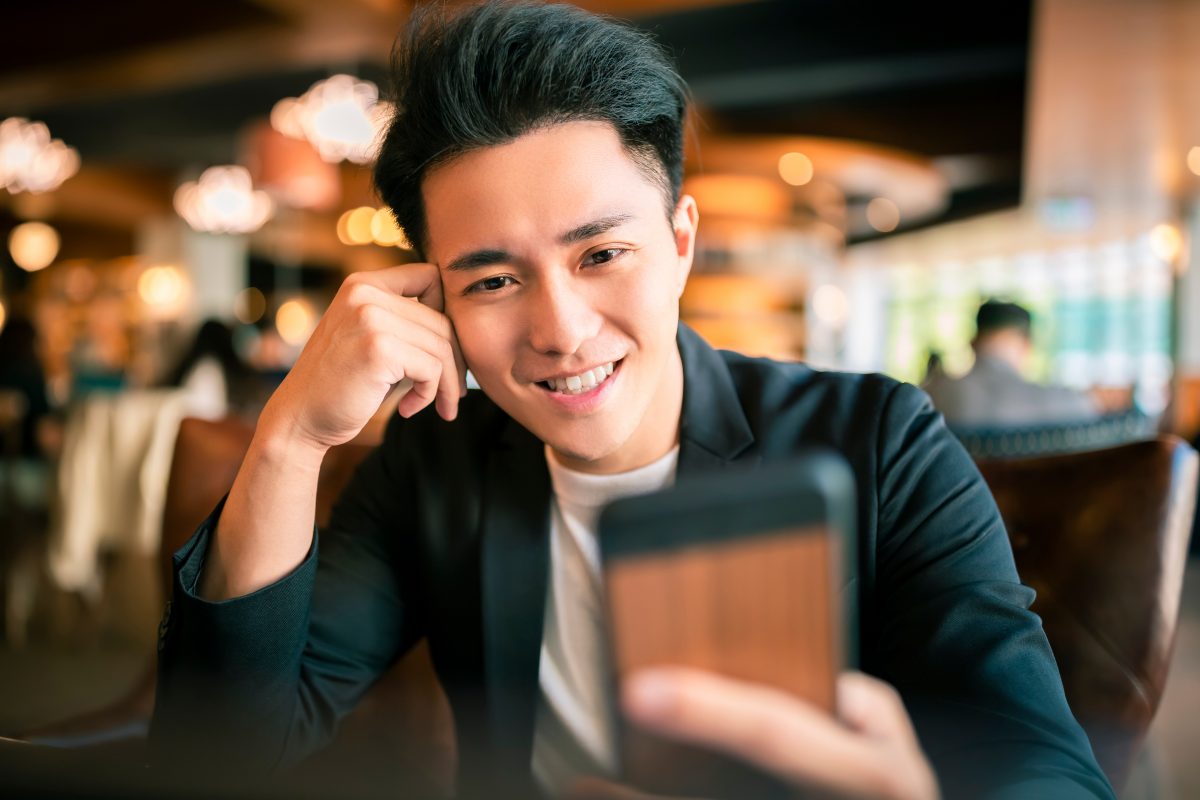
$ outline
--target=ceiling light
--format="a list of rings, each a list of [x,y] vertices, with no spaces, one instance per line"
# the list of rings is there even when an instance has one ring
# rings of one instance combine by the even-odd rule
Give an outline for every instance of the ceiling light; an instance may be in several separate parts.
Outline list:
[[[207,168],[198,181],[185,183],[175,192],[174,203],[176,210],[194,230],[213,233],[248,233],[258,230],[274,213],[274,204],[267,193],[253,188],[249,171],[240,165]]]
[[[391,115],[392,104],[379,101],[378,88],[374,83],[357,79],[349,75],[339,74],[316,83],[299,98],[286,98],[275,104],[270,115],[271,125],[279,132],[292,138],[308,140],[324,160],[334,163],[346,160],[361,164],[374,160],[382,134]]]
[[[80,165],[79,153],[58,139],[51,139],[49,129],[44,123],[13,117],[0,122],[0,187],[8,188],[8,193],[52,191],[77,172]]]

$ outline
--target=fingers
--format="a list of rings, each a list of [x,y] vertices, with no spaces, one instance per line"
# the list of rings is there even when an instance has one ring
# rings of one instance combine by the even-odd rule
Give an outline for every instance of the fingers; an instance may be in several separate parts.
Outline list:
[[[872,737],[907,744],[915,748],[919,745],[900,696],[891,685],[861,673],[852,672],[839,675],[837,687],[838,713],[843,722],[852,729]]]
[[[724,752],[757,766],[793,784],[819,787],[823,791],[850,797],[884,796],[880,786],[888,780],[875,744],[814,707],[780,691],[727,679],[703,671],[670,668],[644,671],[627,680],[622,699],[628,714],[634,721],[657,733]],[[881,712],[892,713],[889,705]]]
[[[400,385],[411,380],[411,389],[401,398],[398,408],[402,415],[410,416],[437,399],[440,379],[444,371],[444,364],[439,358],[420,347],[397,337],[392,337],[387,355],[396,363],[403,365],[402,372],[397,381]]]
[[[459,398],[466,395],[466,365],[451,321],[441,310],[441,284],[436,268],[426,264],[409,264],[400,267],[352,275],[347,280],[348,301],[352,303],[375,303],[391,310],[398,315],[421,325],[449,341],[456,368]],[[410,276],[384,274],[399,270],[413,270],[419,273],[428,273],[430,267],[437,287],[436,297],[437,307],[430,306],[424,299],[395,292],[397,288],[415,290],[427,285],[428,274],[418,276],[415,280]]]
[[[422,386],[420,391],[407,391],[396,408],[403,416],[410,416],[433,401],[438,412],[444,419],[451,420],[457,416],[458,402],[466,392],[465,365],[451,322],[444,315],[410,297],[394,294],[373,279],[379,273],[365,273],[360,277],[352,276],[344,283],[342,306],[368,335],[392,334],[436,357],[443,363],[437,382],[437,391],[431,395],[427,387]],[[394,366],[402,371],[402,363]]]
[[[444,298],[439,269],[435,265],[424,263],[412,263],[366,272],[355,273],[347,278],[347,282],[360,281],[377,286],[397,296],[417,298],[422,304],[439,312],[444,311]]]

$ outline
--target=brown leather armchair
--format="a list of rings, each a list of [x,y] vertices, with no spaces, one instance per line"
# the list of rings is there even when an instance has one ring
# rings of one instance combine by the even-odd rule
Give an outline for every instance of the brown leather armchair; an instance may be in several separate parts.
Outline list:
[[[353,778],[359,791],[401,773],[419,776],[434,792],[447,793],[452,789],[456,755],[450,706],[433,672],[426,645],[422,643],[375,684],[356,710],[344,720],[333,746],[317,756],[312,769],[327,775],[333,771]],[[253,435],[253,425],[237,419],[210,421],[189,418],[181,422],[168,483],[162,530],[161,568],[164,596],[171,596],[172,556],[230,488]],[[23,732],[18,738],[31,743],[62,747],[126,745],[135,749],[145,737],[154,706],[155,658],[151,656],[140,677],[122,698],[98,710]],[[378,426],[368,428],[353,441],[330,450],[322,464],[318,488],[316,519],[318,527],[328,522],[333,505],[358,465],[377,443],[381,432]]]
[[[1038,593],[1032,609],[1040,615],[1060,669],[1071,708],[1088,735],[1100,764],[1117,790],[1123,786],[1162,697],[1176,637],[1183,577],[1197,490],[1197,452],[1177,437],[1165,437],[1082,453],[1026,459],[978,461],[978,465],[995,498],[1007,528],[1021,579]]]

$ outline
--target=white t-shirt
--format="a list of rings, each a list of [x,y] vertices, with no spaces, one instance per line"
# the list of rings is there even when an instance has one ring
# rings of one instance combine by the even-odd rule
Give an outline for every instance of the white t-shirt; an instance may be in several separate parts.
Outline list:
[[[577,472],[560,465],[547,446],[546,454],[553,490],[551,513],[550,568],[539,672],[540,694],[536,719],[531,769],[539,785],[551,796],[560,796],[575,778],[585,774],[611,775],[616,771],[608,693],[604,676],[603,606],[599,549],[595,530],[601,509],[614,499],[658,490],[673,484],[678,457],[678,447],[649,465],[625,473],[598,475]]]

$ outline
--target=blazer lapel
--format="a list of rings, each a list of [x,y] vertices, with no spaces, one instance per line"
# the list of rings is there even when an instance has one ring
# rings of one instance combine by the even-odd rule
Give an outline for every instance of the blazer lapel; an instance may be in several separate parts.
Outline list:
[[[542,442],[512,420],[490,456],[485,493],[483,541],[482,588],[486,674],[488,689],[488,714],[496,750],[504,759],[515,758],[527,767],[531,751],[549,560],[549,503],[551,491]]]
[[[682,476],[723,468],[734,462],[746,465],[756,465],[760,459],[752,449],[755,439],[745,414],[730,371],[722,356],[686,325],[680,324],[677,339],[684,370],[684,393],[680,434],[680,451],[677,472]]]

